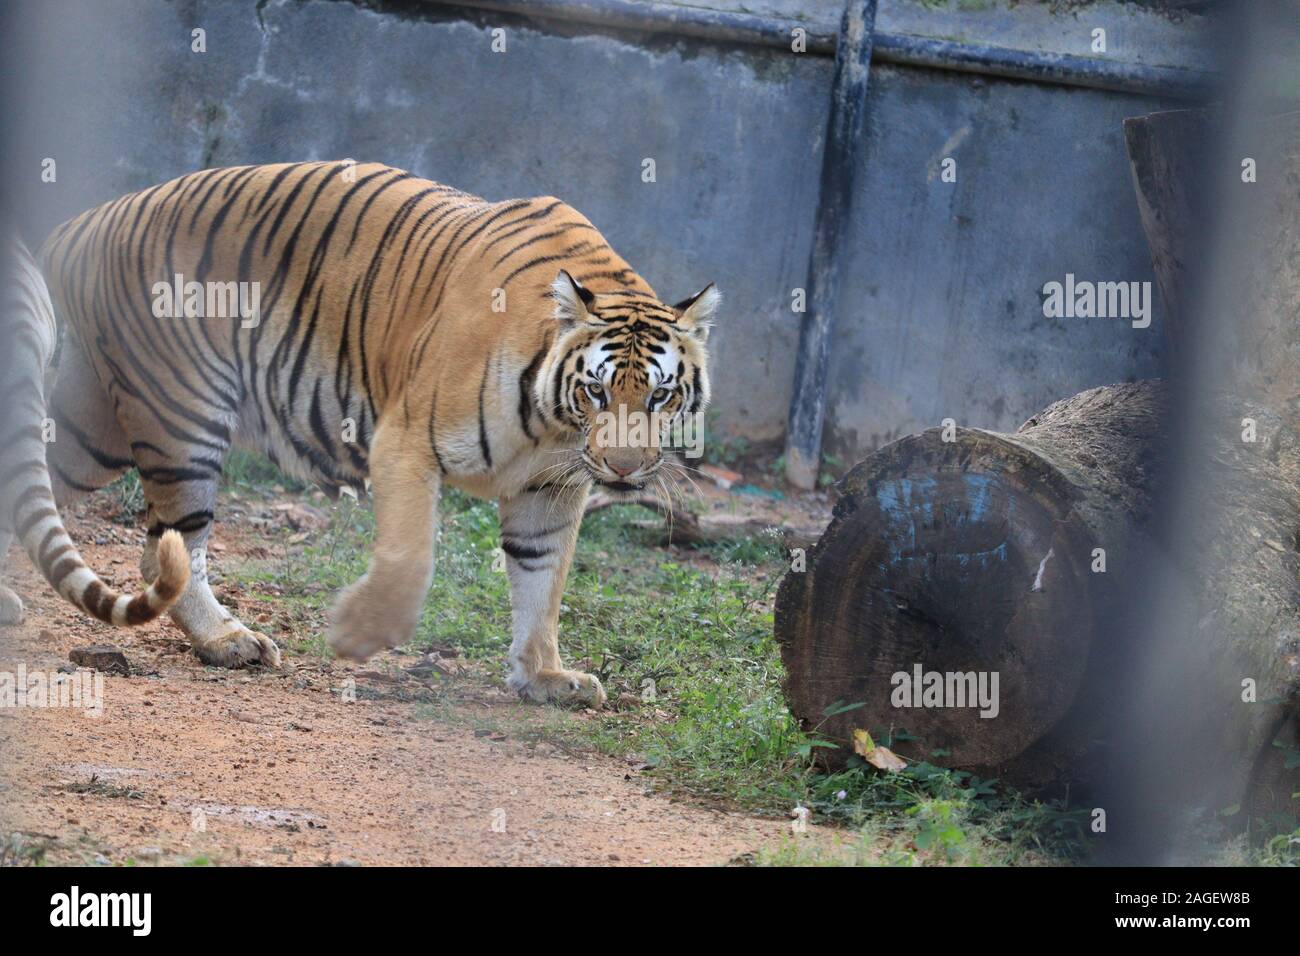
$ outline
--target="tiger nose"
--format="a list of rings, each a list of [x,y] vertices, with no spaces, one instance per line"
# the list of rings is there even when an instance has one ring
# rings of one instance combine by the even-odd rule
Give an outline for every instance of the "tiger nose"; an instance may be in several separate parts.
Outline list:
[[[636,464],[624,466],[606,459],[606,464],[610,469],[620,477],[625,477],[636,470]]]

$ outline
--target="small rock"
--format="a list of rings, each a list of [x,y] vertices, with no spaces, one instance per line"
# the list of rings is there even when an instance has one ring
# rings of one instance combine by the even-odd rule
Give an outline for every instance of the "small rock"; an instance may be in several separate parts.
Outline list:
[[[720,467],[706,464],[701,466],[699,470],[710,477],[720,490],[728,490],[734,485],[743,480],[743,476],[739,473]]]
[[[125,676],[130,675],[130,666],[124,653],[120,648],[110,645],[95,644],[74,648],[69,654],[69,660],[79,666],[93,669],[103,673]]]
[[[328,514],[314,507],[300,503],[296,503],[286,512],[285,517],[290,526],[297,531],[306,531],[319,529],[327,527],[330,521]]]
[[[405,672],[417,678],[431,676],[434,672],[446,676],[456,676],[462,669],[461,664],[453,659],[445,659],[434,654],[429,654],[411,666],[404,668]]]

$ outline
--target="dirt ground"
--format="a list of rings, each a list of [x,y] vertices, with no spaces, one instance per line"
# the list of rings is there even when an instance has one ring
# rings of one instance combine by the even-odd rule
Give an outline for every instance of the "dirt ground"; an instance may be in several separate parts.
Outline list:
[[[572,751],[541,736],[510,731],[538,719],[542,709],[519,702],[492,680],[473,680],[450,696],[440,674],[435,691],[403,669],[419,662],[394,652],[360,666],[286,652],[282,671],[205,668],[191,653],[183,634],[166,619],[135,630],[114,629],[90,620],[55,596],[16,547],[8,561],[8,581],[27,603],[26,622],[0,632],[0,670],[54,673],[78,646],[103,642],[121,647],[131,664],[132,676],[105,676],[103,715],[96,719],[75,708],[0,708],[0,840],[7,838],[9,861],[39,857],[52,864],[338,864],[711,865],[745,861],[760,848],[776,849],[793,839],[832,840],[816,827],[796,838],[788,820],[754,818],[655,794],[635,758],[627,761]],[[116,586],[136,590],[143,531],[109,522],[102,499],[68,510],[64,518],[91,565]],[[255,533],[218,524],[216,564],[265,552]],[[276,611],[244,600],[237,610],[247,624]],[[589,711],[545,715],[546,719],[601,720]]]

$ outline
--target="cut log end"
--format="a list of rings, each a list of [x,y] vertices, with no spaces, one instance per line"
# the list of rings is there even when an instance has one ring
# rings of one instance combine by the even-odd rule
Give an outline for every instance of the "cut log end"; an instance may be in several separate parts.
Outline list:
[[[1070,709],[1086,669],[1089,647],[1077,635],[1091,632],[1092,537],[1074,511],[1076,492],[1047,460],[1013,438],[976,430],[959,431],[952,442],[935,429],[890,445],[846,476],[837,516],[815,550],[807,572],[789,574],[778,597],[777,630],[787,670],[786,693],[793,713],[839,745],[838,757],[847,756],[853,729],[905,731],[916,738],[911,756],[926,756],[940,747],[960,766],[995,767],[1010,761],[1048,733]],[[824,719],[837,702],[863,706]]]

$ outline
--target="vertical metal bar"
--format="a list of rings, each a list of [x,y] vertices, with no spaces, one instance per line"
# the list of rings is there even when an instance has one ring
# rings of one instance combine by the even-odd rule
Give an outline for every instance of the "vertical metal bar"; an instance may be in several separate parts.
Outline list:
[[[848,0],[845,6],[837,46],[813,244],[806,290],[807,312],[802,323],[785,447],[786,478],[797,487],[811,490],[817,482],[825,412],[828,344],[832,335],[839,289],[842,229],[849,216],[850,204],[865,152],[864,131],[869,66],[873,42],[876,0]]]

